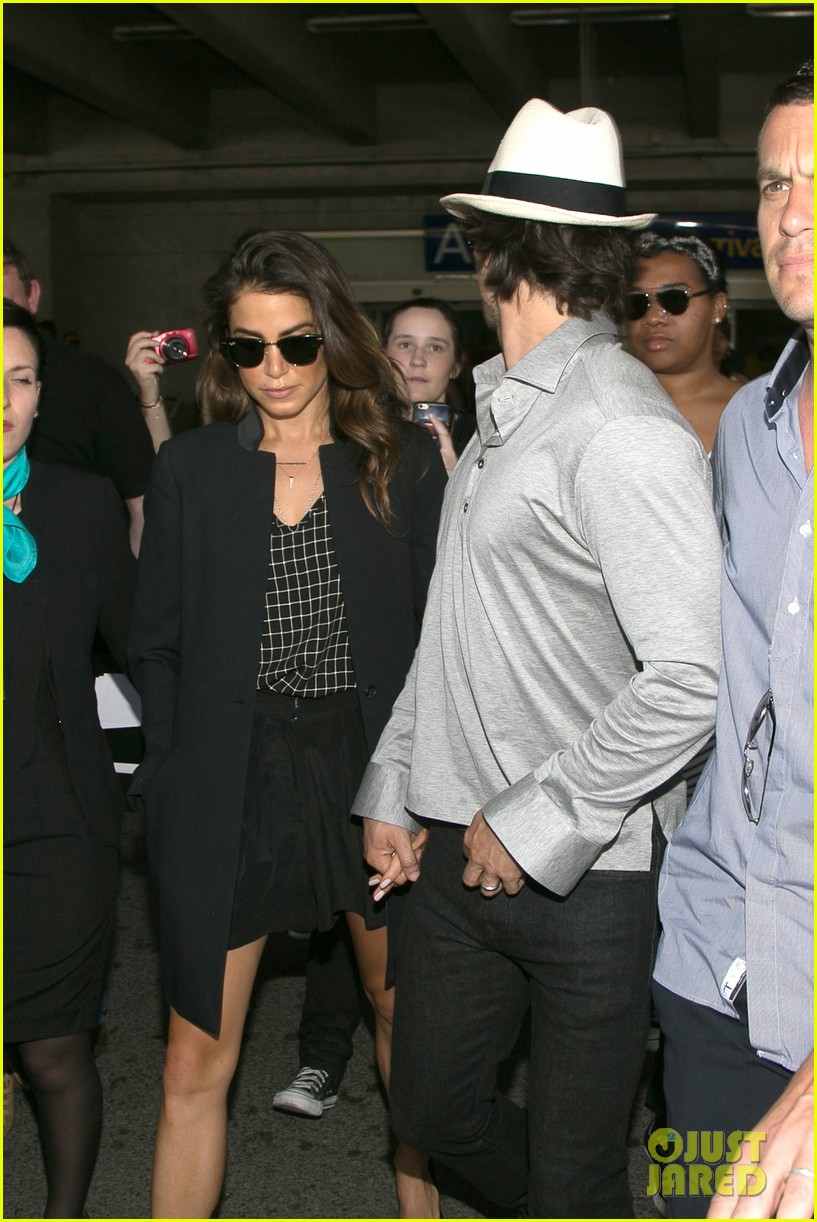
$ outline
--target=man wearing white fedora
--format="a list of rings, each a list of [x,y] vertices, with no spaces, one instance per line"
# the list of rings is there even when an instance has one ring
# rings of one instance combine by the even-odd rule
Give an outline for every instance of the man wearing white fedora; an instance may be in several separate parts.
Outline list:
[[[442,203],[465,221],[474,250],[485,314],[498,331],[503,353],[476,370],[478,430],[449,481],[423,633],[414,664],[357,796],[377,897],[409,879],[413,884],[399,942],[391,1097],[395,1134],[457,1170],[497,1205],[541,1217],[632,1217],[625,1135],[647,1037],[659,843],[682,811],[670,781],[712,731],[719,661],[718,584],[720,544],[712,510],[709,466],[700,444],[648,370],[622,351],[616,333],[633,267],[632,234],[653,217],[626,213],[619,133],[607,113],[590,108],[564,114],[536,99],[517,114],[478,193],[447,196]],[[526,1110],[497,1090],[497,1067],[511,1050],[526,1008],[533,1014]]]

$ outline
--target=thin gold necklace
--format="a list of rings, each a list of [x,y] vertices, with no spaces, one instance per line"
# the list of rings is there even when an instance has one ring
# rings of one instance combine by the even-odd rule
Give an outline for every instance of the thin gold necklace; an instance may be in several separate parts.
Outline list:
[[[310,457],[306,460],[297,460],[287,461],[276,458],[276,464],[283,467],[302,466],[309,465],[317,457],[320,447],[331,437],[328,428],[325,436],[320,440],[316,449]],[[292,489],[296,475],[285,472],[284,473],[289,482],[289,489]]]
[[[320,464],[315,479],[307,495],[305,508],[300,518],[295,522],[289,522],[284,515],[278,498],[274,495],[274,507],[277,515],[282,524],[291,529],[295,529],[310,507],[313,495],[316,489],[321,476]]]

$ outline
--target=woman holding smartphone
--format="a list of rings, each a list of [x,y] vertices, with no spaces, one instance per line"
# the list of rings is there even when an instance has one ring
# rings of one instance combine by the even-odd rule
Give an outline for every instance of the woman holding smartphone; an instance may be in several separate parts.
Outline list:
[[[132,642],[133,665],[142,691],[146,756],[134,783],[146,811],[149,859],[159,888],[164,992],[171,1014],[153,1177],[154,1217],[210,1217],[218,1200],[225,1169],[228,1089],[237,1065],[251,990],[268,933],[288,929],[328,929],[346,912],[365,989],[375,1009],[378,1064],[387,1084],[392,991],[386,988],[386,918],[372,907],[358,829],[349,816],[351,800],[413,657],[433,561],[445,471],[429,438],[394,417],[386,405],[397,393],[392,368],[338,265],[324,249],[299,233],[264,232],[244,237],[205,288],[211,351],[199,377],[202,406],[214,423],[167,441],[158,455],[148,492]],[[398,1191],[404,1216],[426,1216],[437,1203],[420,1155],[398,1150]]]
[[[446,469],[450,473],[475,429],[475,414],[467,406],[472,393],[461,329],[456,313],[443,299],[427,297],[405,301],[394,307],[384,319],[383,334],[386,353],[403,375],[411,402],[415,407],[415,418],[436,434]]]

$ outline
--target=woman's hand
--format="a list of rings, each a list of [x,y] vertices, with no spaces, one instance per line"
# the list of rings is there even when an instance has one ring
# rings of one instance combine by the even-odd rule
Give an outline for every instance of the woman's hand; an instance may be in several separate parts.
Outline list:
[[[447,473],[450,476],[458,460],[458,456],[453,445],[448,427],[430,410],[428,417],[434,428],[439,443],[441,456]]]
[[[145,407],[153,405],[159,398],[161,394],[160,378],[164,367],[163,363],[156,354],[152,333],[148,331],[139,331],[130,337],[125,357],[125,363],[137,382],[141,404]]]
[[[172,436],[172,432],[162,398],[160,379],[165,363],[157,356],[152,332],[140,331],[130,337],[125,357],[125,363],[137,382],[139,399],[143,418],[150,434],[154,451],[158,452],[160,445]]]
[[[414,833],[405,828],[365,818],[363,822],[364,859],[377,871],[369,878],[369,886],[374,889],[374,898],[377,902],[386,895],[390,887],[402,885],[408,881],[416,881],[420,872],[419,865],[428,836],[428,829],[422,828]]]

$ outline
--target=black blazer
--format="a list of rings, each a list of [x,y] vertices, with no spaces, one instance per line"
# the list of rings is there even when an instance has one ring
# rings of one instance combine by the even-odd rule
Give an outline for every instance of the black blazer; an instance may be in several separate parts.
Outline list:
[[[159,888],[164,993],[167,1001],[185,1018],[214,1034],[219,1032],[222,984],[237,866],[244,787],[254,707],[267,576],[275,471],[275,455],[258,449],[262,430],[254,409],[239,425],[221,422],[178,436],[161,447],[148,488],[131,643],[133,678],[141,692],[146,753],[130,792],[144,802],[150,864]],[[400,423],[404,452],[390,491],[397,520],[389,533],[367,509],[357,484],[358,447],[342,439],[321,448],[320,458],[364,726],[372,750],[403,684],[414,653],[434,558],[438,521],[446,477],[438,452],[422,430]]]
[[[98,721],[91,647],[98,627],[123,671],[136,565],[130,549],[124,507],[109,479],[72,468],[32,463],[29,480],[22,494],[21,519],[32,533],[38,548],[37,566],[26,580],[26,597],[31,613],[26,624],[18,623],[11,609],[6,621],[4,645],[7,706],[4,726],[6,783],[12,786],[15,767],[32,757],[36,734],[36,700],[41,652],[35,634],[44,633],[49,681],[61,723],[70,775],[81,807],[92,832],[108,846],[118,843],[125,803],[104,734]],[[37,825],[43,827],[42,814],[36,816]]]

